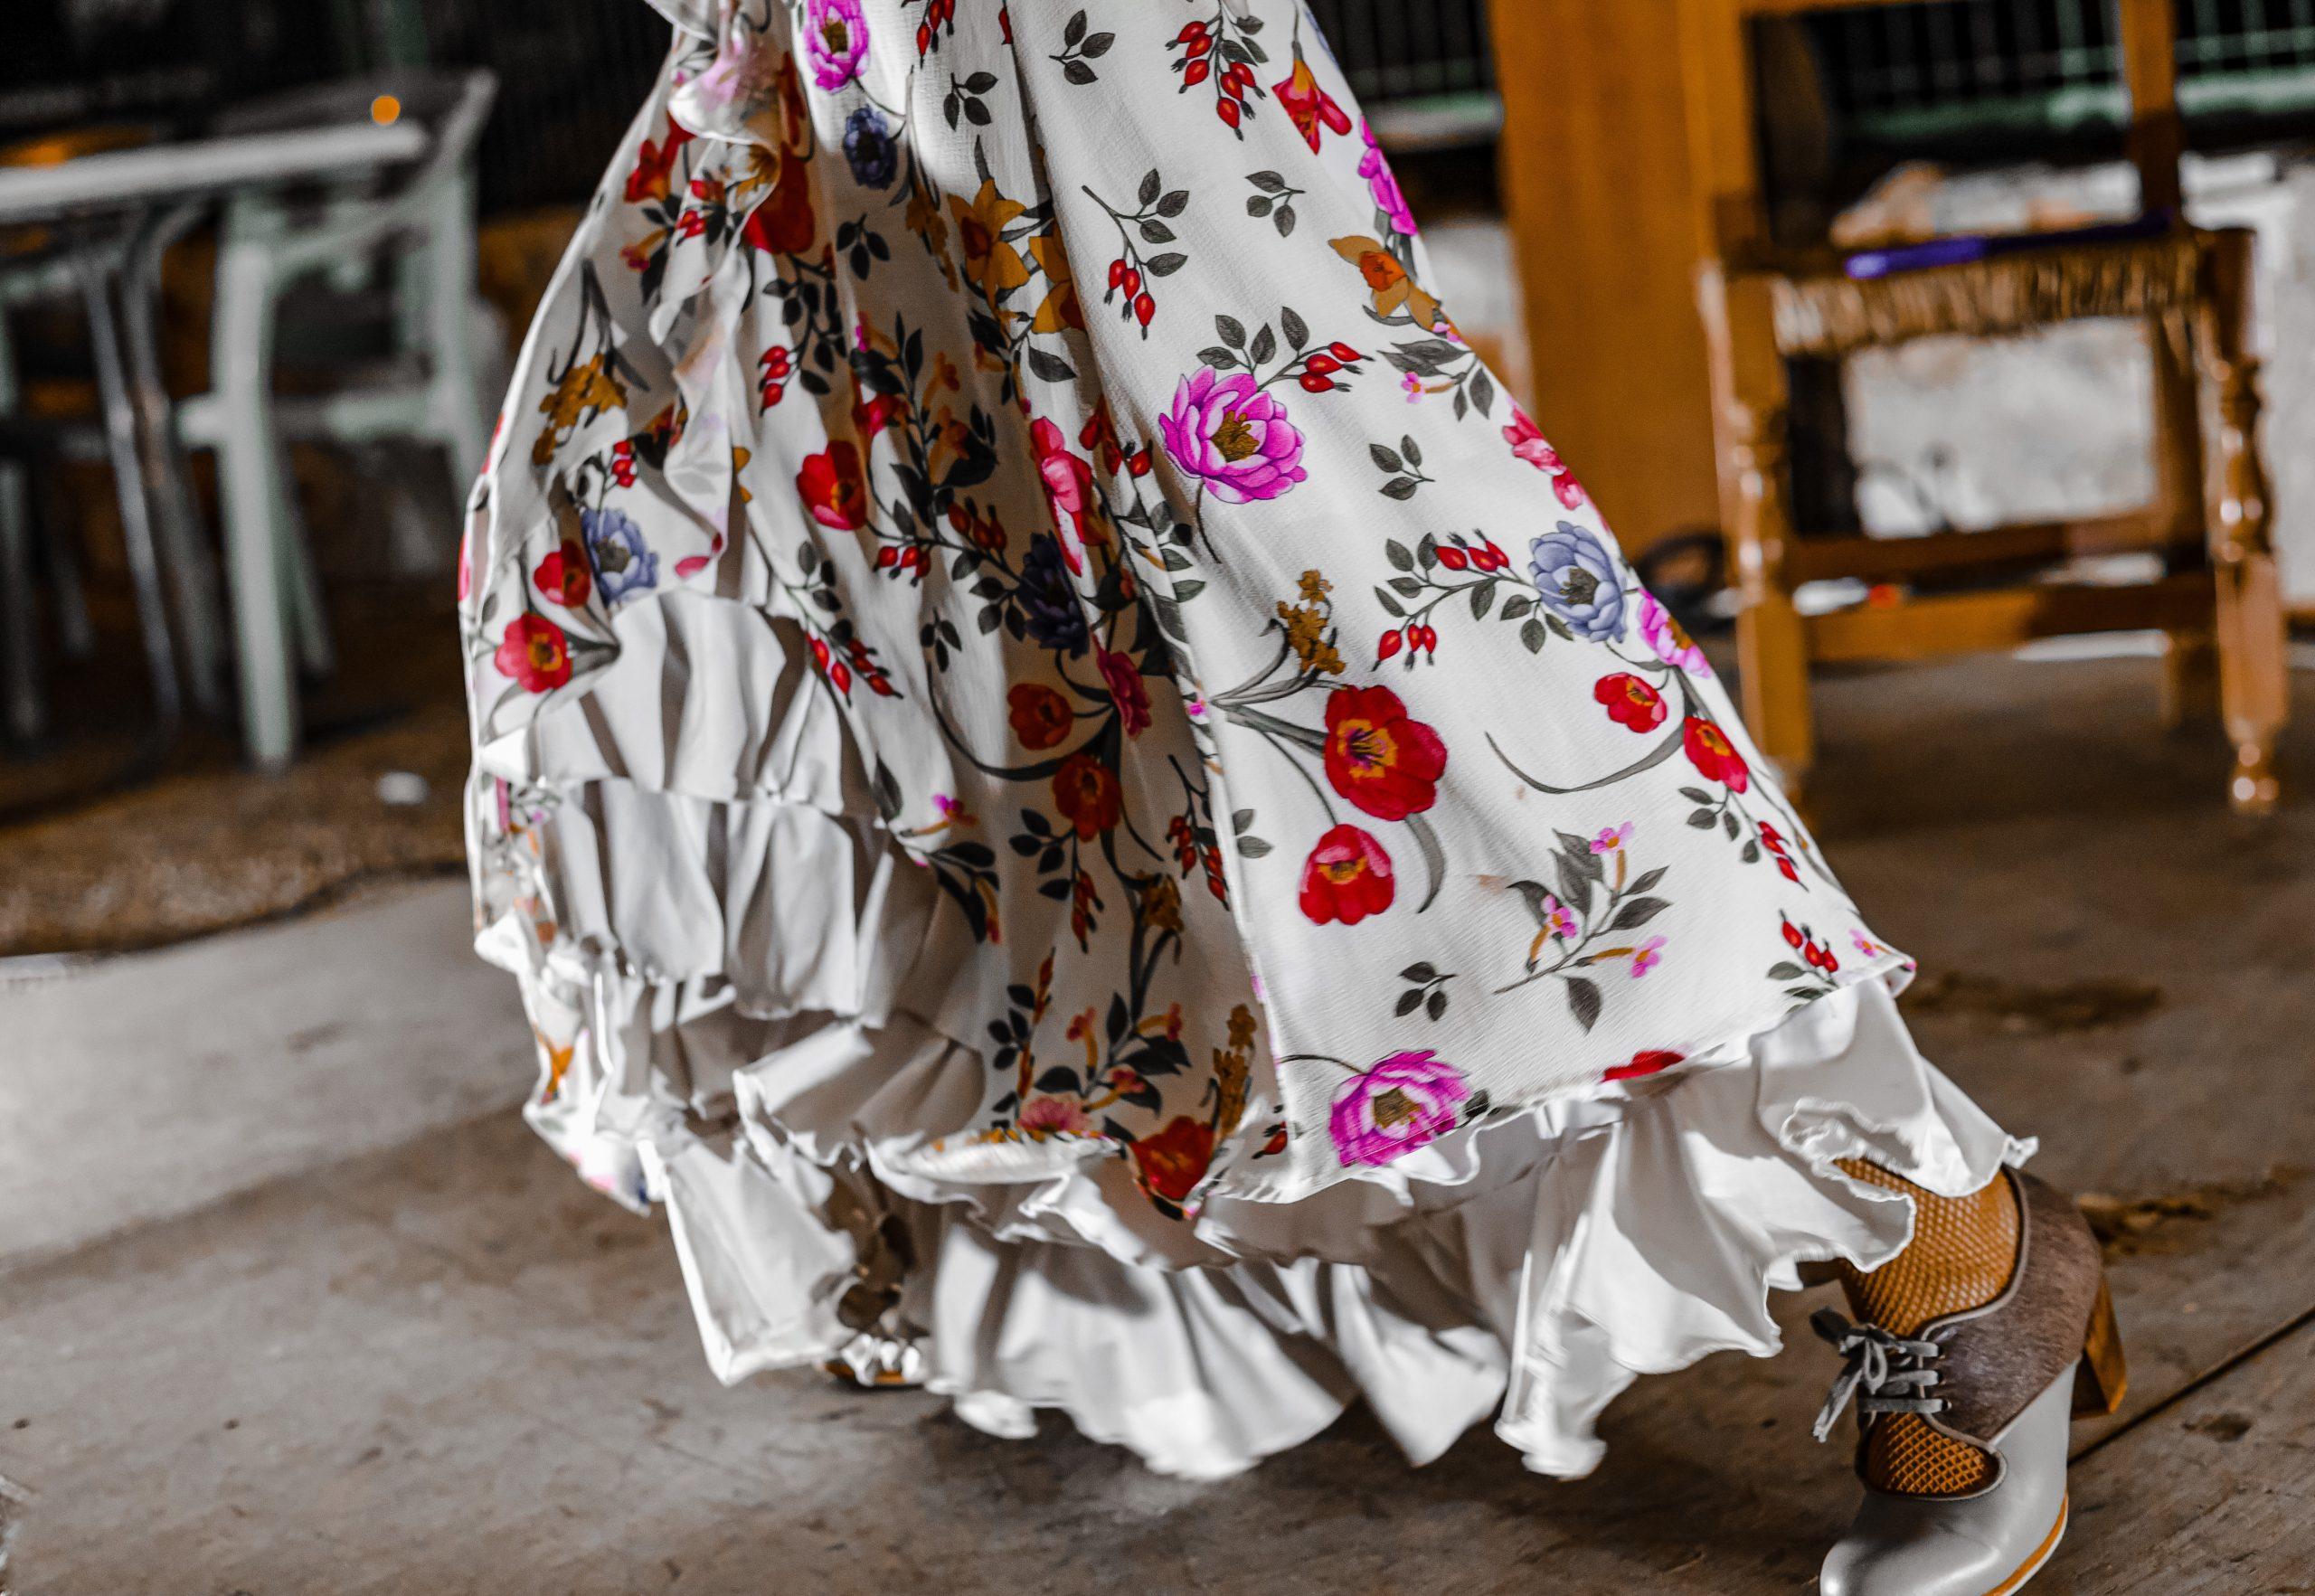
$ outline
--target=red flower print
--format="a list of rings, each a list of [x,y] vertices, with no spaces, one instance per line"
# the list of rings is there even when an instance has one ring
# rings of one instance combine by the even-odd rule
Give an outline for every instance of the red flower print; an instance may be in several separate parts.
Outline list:
[[[1040,417],[1032,424],[1031,436],[1037,468],[1046,489],[1063,550],[1072,572],[1082,572],[1086,516],[1092,501],[1091,467],[1069,449],[1064,433],[1052,420]]]
[[[530,693],[545,693],[566,684],[572,675],[572,665],[566,636],[561,628],[541,615],[525,613],[510,621],[493,658],[497,670]]]
[[[1339,135],[1349,133],[1351,124],[1339,105],[1320,87],[1309,67],[1298,51],[1290,76],[1272,86],[1279,102],[1314,153],[1320,149],[1322,126]]]
[[[533,580],[541,595],[553,602],[568,608],[585,604],[591,588],[591,574],[581,546],[576,542],[567,542],[543,558],[534,571]]]
[[[771,253],[795,255],[809,250],[817,232],[817,221],[812,208],[811,187],[808,165],[802,157],[791,152],[783,152],[772,189],[750,214],[742,230],[742,238],[748,245]]]
[[[1436,799],[1436,784],[1445,768],[1448,751],[1431,726],[1409,718],[1401,698],[1385,687],[1339,690],[1329,696],[1326,715],[1328,732],[1324,758],[1328,777],[1337,791],[1364,811],[1384,820],[1397,821],[1431,807]]]
[[[1734,792],[1743,793],[1749,787],[1749,767],[1721,728],[1711,721],[1698,717],[1689,717],[1684,723],[1683,739],[1686,753],[1691,763],[1706,779],[1721,782]]]
[[[656,146],[647,138],[640,144],[637,165],[627,179],[623,198],[629,203],[667,197],[671,187],[671,172],[677,152],[694,135],[676,123],[671,115],[664,139]]]
[[[1602,1078],[1611,1081],[1649,1076],[1685,1061],[1685,1055],[1677,1052],[1658,1051],[1639,1052],[1628,1063],[1609,1069]]]
[[[1211,1126],[1183,1115],[1173,1119],[1161,1132],[1137,1140],[1131,1147],[1139,1182],[1150,1195],[1174,1204],[1184,1203],[1204,1177],[1214,1156],[1214,1135]]]
[[[867,506],[865,487],[857,448],[848,440],[833,441],[826,451],[808,457],[797,479],[798,492],[814,520],[834,530],[856,530],[865,523]]]
[[[1116,826],[1122,814],[1122,791],[1117,775],[1091,753],[1081,751],[1066,759],[1051,780],[1056,808],[1072,826],[1079,838],[1091,841]]]
[[[1092,414],[1079,434],[1079,444],[1101,462],[1102,469],[1113,474],[1121,468],[1125,458],[1120,439],[1117,432],[1107,398],[1098,402]]]
[[[1375,838],[1358,827],[1343,824],[1324,834],[1306,864],[1300,885],[1299,906],[1313,923],[1355,925],[1369,916],[1387,911],[1395,898],[1395,881],[1389,855]]]
[[[1669,713],[1660,693],[1639,677],[1625,672],[1602,677],[1595,685],[1594,700],[1607,708],[1611,720],[1636,732],[1649,732],[1663,723]]]
[[[1763,822],[1758,827],[1760,842],[1775,861],[1781,872],[1788,881],[1798,883],[1800,879],[1799,873],[1791,856],[1784,838],[1773,825]]]
[[[1152,724],[1149,700],[1139,666],[1130,656],[1097,647],[1097,664],[1128,737],[1138,737]]]
[[[1056,690],[1040,684],[1024,683],[1014,685],[1008,695],[1010,723],[1018,740],[1026,749],[1042,750],[1056,747],[1067,738],[1074,719],[1067,700]]]

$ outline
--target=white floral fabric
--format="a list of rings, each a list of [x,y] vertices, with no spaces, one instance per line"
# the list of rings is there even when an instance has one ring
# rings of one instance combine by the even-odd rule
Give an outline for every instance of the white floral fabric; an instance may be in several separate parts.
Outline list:
[[[1857,983],[1900,984],[1911,967],[1868,931],[1746,740],[1702,655],[1633,577],[1579,480],[1491,376],[1437,296],[1409,206],[1309,18],[1288,0],[681,0],[671,53],[531,328],[471,513],[459,580],[477,755],[468,810],[482,949],[520,976],[543,1062],[531,1117],[606,1190],[675,1201],[692,1277],[752,1282],[702,1313],[713,1344],[834,1350],[859,1328],[831,1318],[826,1280],[869,1265],[855,1220],[885,1200],[957,1218],[1063,1185],[1103,1212],[1041,1235],[1101,1251],[1093,1232],[1145,1236],[1153,1268],[1241,1256],[1193,1238],[1223,1206],[1270,1205],[1263,1255],[1294,1259],[1304,1205],[1346,1184],[1403,1191],[1414,1161],[1514,1136],[1650,1081],[1751,1068],[1748,1043]]]

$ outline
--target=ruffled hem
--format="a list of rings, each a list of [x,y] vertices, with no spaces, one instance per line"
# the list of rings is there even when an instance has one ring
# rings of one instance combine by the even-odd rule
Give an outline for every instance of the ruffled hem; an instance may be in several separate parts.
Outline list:
[[[1019,1435],[1032,1409],[1060,1409],[1089,1437],[1123,1445],[1165,1473],[1218,1478],[1300,1442],[1364,1400],[1413,1461],[1430,1461],[1485,1416],[1535,1471],[1576,1478],[1600,1460],[1597,1417],[1633,1380],[1729,1349],[1767,1356],[1780,1347],[1767,1293],[1798,1287],[1800,1265],[1835,1258],[1876,1268],[1910,1240],[1912,1204],[1840,1174],[1838,1159],[1869,1158],[1943,1195],[1973,1191],[2034,1149],[2008,1137],[1915,1052],[1886,992],[1868,987],[1828,999],[1748,1045],[1746,1062],[1693,1069],[1490,1124],[1393,1185],[1351,1183],[1290,1205],[1215,1196],[1188,1223],[1143,1222],[1118,1159],[1016,1185],[947,1182],[922,1175],[924,1138],[902,1128],[937,1121],[941,1078],[978,1060],[900,1019],[877,1035],[834,1025],[739,1073],[735,1129],[704,1138],[668,1124],[644,1144],[652,1195],[666,1202],[712,1366],[725,1381],[829,1357],[857,1332],[844,1312],[846,1294],[895,1248],[915,1261],[893,1313],[925,1334],[930,1384],[978,1428]]]

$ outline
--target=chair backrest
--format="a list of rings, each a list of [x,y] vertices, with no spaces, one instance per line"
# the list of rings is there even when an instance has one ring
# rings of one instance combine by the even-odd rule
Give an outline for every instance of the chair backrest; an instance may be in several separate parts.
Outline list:
[[[1920,3],[1916,0],[1677,0],[1702,256],[1741,260],[1766,254],[1772,244],[1763,181],[1753,24],[1759,19]],[[2184,140],[2177,91],[2178,28],[2175,0],[2107,0],[2117,8],[2130,127],[2129,152],[2141,176],[2142,209],[2149,213],[2177,210],[2181,203],[2179,166]]]

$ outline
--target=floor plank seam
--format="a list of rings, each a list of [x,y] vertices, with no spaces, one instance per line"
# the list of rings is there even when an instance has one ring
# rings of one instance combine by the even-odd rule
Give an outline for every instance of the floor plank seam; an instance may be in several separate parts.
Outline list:
[[[2310,1308],[2217,1364],[2073,1454],[2072,1461],[2077,1466],[2117,1440],[2171,1410],[2315,1324],[2315,1308]]]

